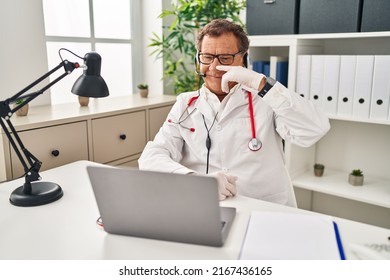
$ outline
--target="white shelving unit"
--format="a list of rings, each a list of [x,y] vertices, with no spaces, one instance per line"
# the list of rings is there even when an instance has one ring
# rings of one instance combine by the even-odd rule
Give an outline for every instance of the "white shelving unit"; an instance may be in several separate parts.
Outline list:
[[[365,186],[356,186],[354,187],[348,184],[348,175],[344,172],[336,170],[327,170],[325,175],[322,177],[315,177],[312,172],[306,172],[294,178],[294,185],[300,188],[307,189],[339,197],[355,200],[360,202],[374,205],[387,208],[390,208],[390,202],[389,198],[390,194],[390,188],[387,180],[382,179],[375,177],[365,176]],[[370,187],[364,187],[368,185]]]
[[[390,120],[378,121],[340,117],[336,115],[329,115],[331,126],[329,133],[313,146],[309,148],[302,148],[286,143],[285,153],[289,170],[297,195],[299,207],[332,215],[369,223],[380,226],[390,228],[390,174],[389,170],[390,162]],[[374,32],[362,33],[308,34],[264,36],[250,36],[250,60],[265,60],[273,55],[289,57],[289,69],[288,86],[295,91],[296,79],[297,56],[303,54],[348,55],[390,55],[390,32]],[[365,184],[360,187],[355,187],[348,184],[348,175],[351,169],[363,169],[365,176]],[[315,162],[326,164],[324,177],[316,178],[313,173],[313,166]]]

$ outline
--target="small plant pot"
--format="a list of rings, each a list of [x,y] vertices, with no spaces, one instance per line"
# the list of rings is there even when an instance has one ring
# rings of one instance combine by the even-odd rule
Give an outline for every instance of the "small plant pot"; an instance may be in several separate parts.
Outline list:
[[[88,106],[89,102],[89,97],[82,96],[78,96],[80,106]]]
[[[314,169],[314,175],[317,177],[322,177],[324,172],[324,168],[320,169]]]
[[[364,181],[364,176],[355,176],[351,174],[349,174],[349,178],[348,180],[349,184],[353,185],[354,186],[362,186]]]
[[[148,94],[148,89],[139,89],[140,96],[143,98],[147,98]]]
[[[314,175],[317,177],[322,177],[324,173],[325,166],[322,164],[315,164],[314,167]]]
[[[28,114],[29,108],[29,104],[27,104],[25,105],[15,112],[16,115],[19,116],[26,116]],[[14,105],[15,108],[18,105]]]

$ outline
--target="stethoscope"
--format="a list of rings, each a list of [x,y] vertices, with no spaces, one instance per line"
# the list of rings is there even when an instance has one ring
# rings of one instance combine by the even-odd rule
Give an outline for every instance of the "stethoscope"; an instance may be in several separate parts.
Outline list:
[[[262,147],[262,142],[258,139],[256,135],[254,114],[252,92],[242,89],[248,96],[248,106],[250,118],[251,128],[251,134],[252,138],[250,140],[248,144],[248,148],[252,151],[259,151]],[[174,121],[171,119],[166,120],[170,123],[178,125],[183,128],[188,130],[191,132],[195,132],[195,127],[187,127],[182,124],[187,119],[193,114],[196,109],[196,107],[184,117],[185,112],[188,112],[189,107],[200,97],[200,93],[198,89],[198,95],[190,98],[185,108],[179,117],[178,121]],[[212,123],[210,127],[207,126],[205,118],[203,114],[202,115],[204,123],[207,133],[206,143],[207,153],[207,157],[206,174],[208,174],[209,164],[209,156],[211,147],[211,143],[210,132],[215,123],[218,113],[217,113],[214,118]]]
[[[253,106],[253,101],[252,94],[251,92],[244,89],[241,89],[248,94],[248,104],[250,117],[251,125],[251,133],[252,137],[249,142],[248,145],[249,149],[252,151],[257,151],[261,149],[262,147],[262,143],[258,138],[257,140],[255,125],[254,113]]]
[[[191,127],[187,127],[182,125],[182,124],[185,120],[189,118],[196,109],[195,107],[190,113],[189,112],[185,118],[183,118],[184,114],[188,111],[189,108],[192,104],[195,101],[199,98],[200,94],[199,89],[198,91],[198,95],[190,98],[188,102],[187,103],[186,108],[184,109],[177,122],[176,122],[171,119],[166,120],[170,123],[179,125],[180,126],[185,129],[189,130],[191,132],[195,132],[195,128]]]
[[[255,122],[253,104],[253,99],[252,94],[249,90],[242,89],[248,96],[248,106],[250,118],[251,128],[251,138],[248,144],[248,148],[252,151],[259,151],[262,147],[262,142],[257,138],[255,126]],[[169,118],[167,122],[179,125],[184,128],[192,132],[195,132],[195,128],[191,127],[187,127],[181,124],[187,119],[187,118],[191,116],[196,109],[197,108],[195,108],[183,118],[184,115],[188,110],[193,103],[200,97],[200,93],[198,89],[198,95],[190,98],[185,108],[179,118],[176,122]],[[214,123],[216,119],[216,115],[211,126],[209,129],[205,123],[205,127],[209,134],[209,132],[214,124]],[[205,145],[208,146],[210,145]]]

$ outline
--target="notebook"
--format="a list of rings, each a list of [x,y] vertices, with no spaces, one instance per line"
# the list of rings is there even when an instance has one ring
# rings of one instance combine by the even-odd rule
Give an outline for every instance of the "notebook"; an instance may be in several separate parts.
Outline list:
[[[262,212],[254,211],[251,215],[246,234],[240,253],[240,259],[251,260],[258,260],[262,259],[273,260],[322,260],[345,259],[345,257],[340,235],[337,225],[330,216],[322,215],[314,215],[294,213],[270,212]]]
[[[236,213],[236,208],[219,206],[218,191],[218,184],[216,178],[206,176],[188,175],[137,170],[139,169],[88,166],[87,169],[105,231],[109,233],[138,237],[212,246],[222,247],[229,232]]]

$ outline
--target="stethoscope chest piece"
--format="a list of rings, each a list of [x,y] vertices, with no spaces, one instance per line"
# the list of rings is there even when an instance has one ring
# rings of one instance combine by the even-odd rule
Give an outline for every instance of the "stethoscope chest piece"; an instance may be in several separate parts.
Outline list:
[[[255,138],[253,138],[249,141],[248,146],[251,151],[257,151],[261,149],[262,147],[262,142],[259,140]]]

